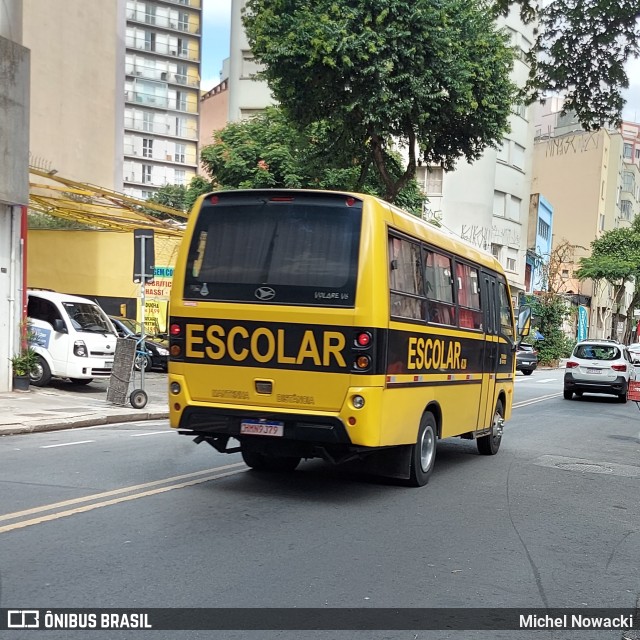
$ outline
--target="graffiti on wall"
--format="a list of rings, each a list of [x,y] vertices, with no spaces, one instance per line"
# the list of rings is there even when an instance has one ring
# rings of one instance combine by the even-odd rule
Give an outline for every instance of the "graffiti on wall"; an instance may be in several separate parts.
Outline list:
[[[460,236],[468,242],[482,249],[487,249],[491,242],[491,237],[492,231],[490,228],[477,225],[468,225],[462,224]]]
[[[545,156],[550,157],[572,154],[584,153],[588,151],[597,149],[599,145],[599,138],[596,132],[591,132],[587,133],[582,133],[567,135],[560,138],[551,138],[546,141]]]

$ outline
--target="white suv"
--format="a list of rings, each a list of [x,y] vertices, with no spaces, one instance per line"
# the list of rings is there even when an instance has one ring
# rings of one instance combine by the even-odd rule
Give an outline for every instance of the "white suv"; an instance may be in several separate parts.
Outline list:
[[[572,399],[574,393],[580,397],[585,392],[599,393],[616,395],[620,402],[626,402],[628,385],[630,380],[635,380],[636,373],[632,359],[626,347],[618,342],[610,340],[587,340],[578,343],[575,347],[571,356],[567,362],[564,380],[564,398],[568,400]]]

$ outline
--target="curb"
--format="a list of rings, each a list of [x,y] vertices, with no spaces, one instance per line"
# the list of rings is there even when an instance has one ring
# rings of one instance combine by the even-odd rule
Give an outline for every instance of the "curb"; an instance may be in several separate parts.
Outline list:
[[[166,419],[169,415],[168,409],[165,411],[156,411],[128,413],[119,415],[114,415],[64,419],[56,422],[47,422],[47,424],[35,426],[31,426],[23,424],[4,428],[0,427],[0,437],[4,435],[20,435],[40,432],[44,432],[78,428],[83,427],[150,420]]]

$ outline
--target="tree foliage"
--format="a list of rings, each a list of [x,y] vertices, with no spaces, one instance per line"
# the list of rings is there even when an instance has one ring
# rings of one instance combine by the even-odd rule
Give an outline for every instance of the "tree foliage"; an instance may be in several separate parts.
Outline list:
[[[362,192],[380,196],[384,195],[384,186],[375,172],[369,170],[371,165],[362,147],[347,148],[334,140],[331,124],[323,120],[310,124],[302,130],[294,126],[280,107],[269,107],[263,113],[245,121],[230,123],[222,130],[214,132],[214,143],[201,151],[201,161],[207,173],[223,188],[312,188]],[[395,198],[397,204],[417,214],[421,213],[424,200],[415,181],[411,179]],[[402,173],[402,162],[397,154],[386,153],[385,160],[392,175],[397,176]]]
[[[171,184],[161,187],[148,198],[147,202],[163,205],[175,209],[179,211],[186,212],[190,210],[198,196],[211,191],[215,188],[213,183],[200,176],[194,176],[188,186],[183,185]],[[160,219],[170,219],[170,215],[148,208],[144,212]]]
[[[544,336],[544,340],[534,340],[533,343],[538,351],[538,357],[541,364],[550,365],[556,364],[558,360],[569,356],[575,342],[566,336],[562,328],[564,321],[570,314],[570,309],[562,296],[554,295],[541,295],[530,299],[533,315],[536,321],[538,331]]]
[[[462,156],[472,162],[490,146],[498,147],[506,130],[515,88],[509,79],[514,56],[506,35],[496,27],[495,16],[476,0],[354,0],[348,3],[320,0],[311,3],[298,0],[248,0],[244,23],[253,54],[265,67],[263,76],[292,121],[304,128],[318,122],[328,122],[334,143],[342,149],[363,149],[384,183],[386,199],[392,200],[415,175],[417,160],[451,169]],[[399,141],[408,151],[408,161],[398,176],[388,166],[390,140]]]
[[[640,303],[640,218],[636,217],[630,227],[613,229],[605,232],[591,243],[591,256],[580,259],[580,267],[576,274],[581,280],[590,279],[597,283],[603,281],[609,283],[613,288],[613,299],[615,310],[614,326],[617,324],[621,304],[627,283],[634,282],[634,294],[626,314],[628,320],[632,315],[633,311]],[[628,321],[626,334],[629,334],[630,326]]]
[[[512,4],[520,5],[525,20],[537,19],[538,25],[538,36],[529,56],[531,71],[526,91],[529,100],[534,100],[551,92],[566,94],[564,109],[575,111],[584,129],[596,129],[609,123],[620,124],[624,102],[622,92],[629,84],[625,63],[638,55],[640,4],[635,0],[555,0],[551,2],[537,3],[530,0],[497,0],[499,7],[505,14]]]

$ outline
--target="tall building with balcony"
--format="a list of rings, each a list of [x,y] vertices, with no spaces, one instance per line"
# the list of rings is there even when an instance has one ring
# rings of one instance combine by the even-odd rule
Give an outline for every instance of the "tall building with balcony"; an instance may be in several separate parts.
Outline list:
[[[187,184],[196,173],[198,164],[198,119],[201,45],[201,0],[126,0],[126,29],[123,186],[125,193],[146,199],[161,187],[168,184]]]

